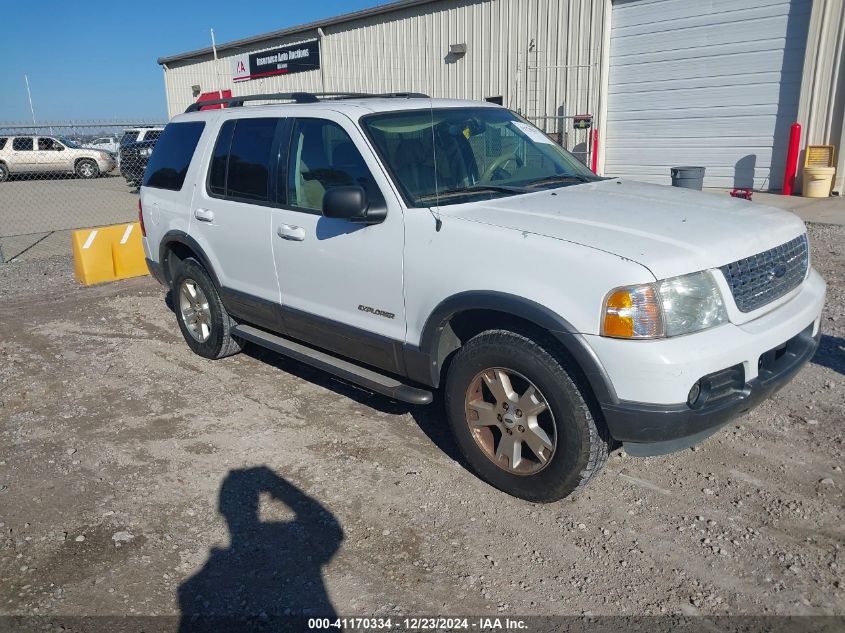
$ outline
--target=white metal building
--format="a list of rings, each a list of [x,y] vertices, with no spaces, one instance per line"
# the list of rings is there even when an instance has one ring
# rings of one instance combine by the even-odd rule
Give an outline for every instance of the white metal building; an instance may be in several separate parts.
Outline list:
[[[706,186],[780,189],[790,124],[798,120],[803,126],[802,148],[807,144],[836,144],[838,168],[834,190],[842,192],[844,174],[845,67],[845,0],[405,0],[217,46],[217,60],[211,47],[158,59],[164,70],[169,115],[177,114],[204,93],[228,90],[233,95],[302,91],[421,92],[434,96],[479,99],[500,97],[504,105],[523,114],[577,152],[592,149],[592,131],[573,129],[573,115],[590,114],[598,139],[598,172],[668,184],[670,166],[693,164],[707,167]]]

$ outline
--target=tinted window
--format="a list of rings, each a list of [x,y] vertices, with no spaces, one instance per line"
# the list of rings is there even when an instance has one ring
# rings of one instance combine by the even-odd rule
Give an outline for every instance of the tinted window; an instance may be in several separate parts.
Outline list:
[[[128,131],[121,137],[120,144],[122,146],[136,141],[140,132],[134,131]]]
[[[186,174],[204,127],[204,122],[168,123],[155,148],[146,169],[143,185],[146,186],[177,191],[182,188]]]
[[[298,119],[293,131],[288,172],[288,201],[292,206],[321,211],[323,196],[328,189],[340,186],[358,185],[364,188],[370,200],[380,200],[381,196],[363,158],[346,132],[337,123],[319,119]]]
[[[226,186],[226,178],[229,150],[231,145],[232,135],[235,125],[235,120],[230,120],[225,122],[221,128],[215,147],[210,167],[209,176],[208,189],[211,194],[221,196],[225,196]]]
[[[14,139],[12,145],[13,150],[18,151],[29,151],[33,150],[33,139],[30,137],[18,137]]]
[[[146,132],[144,136],[143,140],[147,141],[151,140],[155,140],[159,139],[163,132],[158,130],[152,130]]]
[[[231,142],[228,161],[225,196],[261,201],[270,201],[270,174],[273,143],[277,124],[281,119],[273,118],[250,118],[236,120]]]
[[[5,146],[7,141],[7,137],[0,137],[0,150],[4,149]]]
[[[38,137],[38,149],[43,151],[46,150],[57,150],[60,146],[53,138]]]

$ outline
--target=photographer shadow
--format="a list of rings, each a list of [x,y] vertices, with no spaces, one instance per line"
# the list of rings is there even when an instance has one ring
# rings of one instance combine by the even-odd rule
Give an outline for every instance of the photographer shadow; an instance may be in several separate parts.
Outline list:
[[[226,520],[230,534],[229,548],[213,548],[204,567],[179,587],[178,598],[181,615],[179,633],[235,631],[293,630],[310,617],[337,617],[322,578],[322,570],[339,548],[343,538],[343,531],[335,517],[318,502],[265,466],[230,471],[222,483],[219,496],[219,511]],[[285,504],[294,515],[293,520],[262,522],[259,516],[259,504],[262,493]]]

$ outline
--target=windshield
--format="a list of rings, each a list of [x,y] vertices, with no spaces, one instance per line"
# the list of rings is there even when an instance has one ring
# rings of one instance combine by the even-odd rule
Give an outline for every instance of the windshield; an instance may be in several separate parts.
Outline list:
[[[66,138],[67,137],[59,137],[59,139],[63,145],[70,148],[79,149],[81,146],[76,142]]]
[[[395,112],[364,116],[362,122],[378,152],[402,190],[407,202],[412,206],[446,205],[518,194],[546,188],[575,185],[600,179],[577,159],[536,128],[514,113],[504,108],[481,107],[477,108],[445,108]]]
[[[137,140],[139,133],[138,131],[126,131],[122,137],[120,141],[121,146],[127,145]]]

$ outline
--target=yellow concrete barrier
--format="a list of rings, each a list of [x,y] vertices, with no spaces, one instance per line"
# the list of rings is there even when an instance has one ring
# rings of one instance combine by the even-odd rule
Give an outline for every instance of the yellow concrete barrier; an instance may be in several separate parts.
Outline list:
[[[72,235],[75,277],[83,285],[90,285],[148,274],[144,257],[139,222],[77,230]]]

